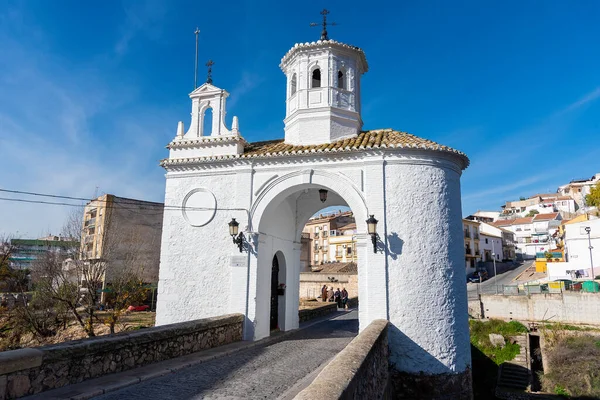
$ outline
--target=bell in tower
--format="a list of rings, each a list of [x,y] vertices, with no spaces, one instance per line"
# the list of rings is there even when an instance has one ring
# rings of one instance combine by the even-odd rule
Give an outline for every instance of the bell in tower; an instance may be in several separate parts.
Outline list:
[[[329,143],[357,135],[362,127],[360,95],[360,77],[369,69],[364,52],[359,48],[328,39],[326,14],[328,10],[323,10],[323,28],[320,41],[309,43],[297,44],[283,57],[280,66],[287,78],[287,90],[285,128],[285,142],[294,145],[311,145]]]

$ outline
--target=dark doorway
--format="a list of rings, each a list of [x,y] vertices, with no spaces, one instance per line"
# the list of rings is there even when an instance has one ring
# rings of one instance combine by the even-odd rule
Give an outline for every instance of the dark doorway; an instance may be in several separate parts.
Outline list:
[[[279,264],[277,256],[275,255],[272,262],[271,288],[271,300],[270,323],[270,330],[278,329],[278,302],[279,268]]]

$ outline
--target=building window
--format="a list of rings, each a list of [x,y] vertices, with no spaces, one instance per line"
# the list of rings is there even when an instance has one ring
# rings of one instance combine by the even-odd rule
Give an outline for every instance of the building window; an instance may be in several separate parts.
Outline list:
[[[342,257],[343,255],[343,250],[342,246],[338,246],[340,245],[336,246],[336,257]]]
[[[347,247],[346,249],[347,255],[351,255],[352,253],[352,247]]]
[[[321,87],[321,73],[319,68],[316,69],[312,71],[312,88],[317,88]]]
[[[319,261],[319,257],[318,254],[315,254],[314,257],[314,262],[318,262]]]
[[[344,72],[340,70],[339,72],[338,70],[338,77],[337,87],[341,89],[346,89],[345,84],[345,76]]]
[[[323,262],[327,262],[328,260],[327,254],[324,254],[323,257]]]
[[[294,73],[291,80],[290,90],[291,94],[289,95],[293,95],[296,93],[297,87],[297,81],[296,74]]]
[[[485,241],[486,244],[488,244],[488,238],[486,238]]]

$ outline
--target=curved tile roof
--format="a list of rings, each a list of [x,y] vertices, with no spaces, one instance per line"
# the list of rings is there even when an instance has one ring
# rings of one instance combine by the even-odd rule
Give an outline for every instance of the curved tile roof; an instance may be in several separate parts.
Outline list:
[[[294,145],[285,143],[283,139],[249,143],[245,144],[243,153],[239,155],[206,157],[200,158],[166,159],[161,162],[162,166],[201,162],[205,162],[243,158],[263,158],[320,153],[338,152],[342,153],[360,151],[372,149],[401,148],[409,149],[437,151],[455,154],[464,161],[464,169],[469,165],[469,159],[463,152],[411,134],[390,129],[382,129],[380,130],[364,131],[353,137],[327,144],[315,145]]]
[[[279,156],[283,155],[298,154],[318,152],[341,152],[354,151],[368,149],[391,148],[405,148],[422,149],[454,153],[464,158],[467,167],[469,162],[468,157],[462,152],[426,139],[421,138],[411,134],[390,129],[383,129],[381,130],[363,131],[355,137],[341,140],[328,144],[299,146],[285,143],[283,139],[250,143],[245,146],[242,157]]]

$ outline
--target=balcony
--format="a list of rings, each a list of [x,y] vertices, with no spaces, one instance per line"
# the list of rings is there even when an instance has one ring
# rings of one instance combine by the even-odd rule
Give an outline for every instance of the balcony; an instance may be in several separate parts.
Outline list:
[[[467,238],[471,238],[470,233],[467,231],[464,232],[464,237]]]
[[[479,234],[475,234],[473,237],[474,240],[480,240],[480,238]]]
[[[84,224],[85,227],[90,227],[95,226],[96,218],[90,218],[90,219],[85,221]]]

